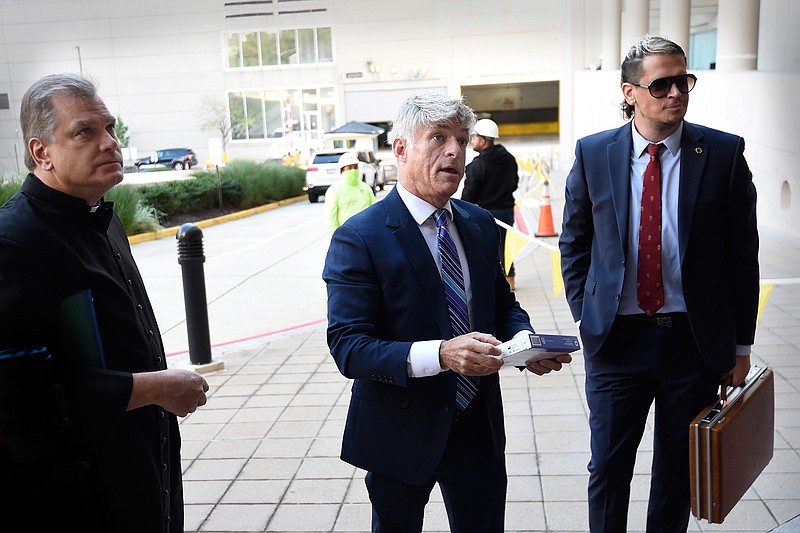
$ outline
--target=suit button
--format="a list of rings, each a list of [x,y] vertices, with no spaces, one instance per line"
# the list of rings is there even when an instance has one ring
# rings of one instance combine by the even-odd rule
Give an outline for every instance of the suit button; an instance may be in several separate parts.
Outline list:
[[[615,296],[615,300],[618,301],[620,300],[620,295],[618,294],[616,295]]]
[[[449,403],[445,404],[444,409],[446,411],[450,411],[451,409],[451,405],[452,404]]]

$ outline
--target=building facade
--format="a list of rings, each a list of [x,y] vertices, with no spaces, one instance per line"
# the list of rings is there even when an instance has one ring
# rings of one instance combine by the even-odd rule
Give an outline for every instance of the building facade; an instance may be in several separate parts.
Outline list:
[[[575,140],[582,135],[619,125],[619,60],[638,34],[661,33],[687,47],[691,69],[699,78],[686,119],[738,133],[748,139],[747,152],[759,190],[760,219],[800,232],[798,148],[800,118],[788,98],[800,88],[800,34],[791,27],[800,17],[800,4],[789,0],[507,0],[485,1],[289,0],[138,0],[0,0],[0,175],[24,173],[24,148],[18,122],[20,99],[32,82],[47,73],[83,72],[94,79],[110,109],[129,127],[130,146],[140,155],[170,147],[192,147],[202,162],[219,159],[223,144],[230,159],[270,160],[301,150],[304,156],[322,145],[322,134],[353,120],[387,128],[402,100],[418,91],[435,91],[464,96],[481,117],[491,117],[500,125],[501,135],[532,136],[542,133],[559,134],[560,173],[569,169]],[[220,116],[231,124],[225,135],[208,124]],[[554,192],[563,184],[554,173]]]

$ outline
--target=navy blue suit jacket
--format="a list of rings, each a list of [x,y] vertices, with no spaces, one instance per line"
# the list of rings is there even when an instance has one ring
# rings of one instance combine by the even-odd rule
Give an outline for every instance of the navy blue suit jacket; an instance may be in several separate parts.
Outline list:
[[[421,232],[396,190],[392,190],[385,199],[349,219],[333,233],[323,273],[328,293],[328,345],[341,373],[354,381],[342,448],[341,459],[356,466],[406,483],[419,484],[431,477],[442,456],[453,419],[456,378],[455,372],[448,371],[429,377],[409,378],[407,359],[412,342],[453,337],[442,282],[436,264]],[[493,334],[500,340],[507,340],[520,330],[532,329],[528,317],[509,290],[500,263],[497,225],[488,212],[467,202],[452,200],[454,218],[468,262],[472,289],[473,330]],[[502,459],[505,441],[499,377],[494,374],[481,379],[497,455]]]
[[[681,141],[678,228],[683,292],[692,330],[704,360],[714,371],[725,372],[735,364],[735,344],[752,345],[754,340],[759,291],[758,238],[755,213],[756,195],[751,173],[744,158],[744,141],[741,137],[685,122]],[[560,244],[565,291],[574,319],[579,320],[585,358],[597,355],[610,330],[619,307],[625,270],[630,199],[630,177],[632,142],[631,123],[620,128],[592,135],[577,141],[573,167],[567,179],[566,200]]]

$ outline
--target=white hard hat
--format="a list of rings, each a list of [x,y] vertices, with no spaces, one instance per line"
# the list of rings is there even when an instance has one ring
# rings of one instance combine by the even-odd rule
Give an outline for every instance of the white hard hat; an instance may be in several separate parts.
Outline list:
[[[482,119],[477,121],[473,129],[473,133],[480,135],[484,137],[488,137],[494,139],[499,139],[499,130],[497,124],[493,121],[489,119]]]
[[[344,167],[352,165],[358,165],[359,161],[356,154],[352,152],[344,152],[340,157],[338,162],[340,171]]]

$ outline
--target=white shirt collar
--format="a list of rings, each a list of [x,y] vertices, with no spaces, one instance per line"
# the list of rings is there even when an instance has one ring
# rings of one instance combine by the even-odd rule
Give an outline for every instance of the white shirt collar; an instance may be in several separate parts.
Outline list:
[[[397,181],[395,186],[403,202],[416,222],[420,226],[428,220],[438,208],[411,193],[404,187],[400,181]],[[452,206],[449,199],[444,208],[450,212],[450,220],[453,220]]]

